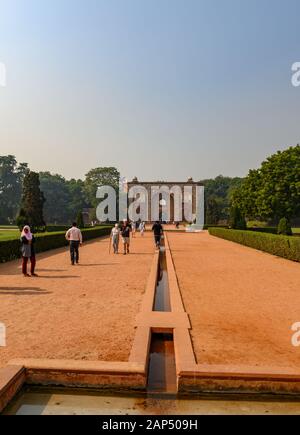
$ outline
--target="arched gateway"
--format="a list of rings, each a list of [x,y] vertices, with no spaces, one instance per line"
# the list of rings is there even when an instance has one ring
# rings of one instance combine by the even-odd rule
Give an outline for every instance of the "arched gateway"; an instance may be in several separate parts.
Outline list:
[[[199,182],[194,182],[191,177],[187,182],[167,182],[163,181],[151,182],[141,182],[135,177],[131,182],[127,182],[127,186],[128,192],[141,189],[144,190],[146,196],[145,200],[147,205],[147,222],[152,222],[158,220],[170,222],[181,221],[194,222],[197,218],[197,204],[199,207],[199,198],[203,193],[203,184]],[[133,199],[129,199],[129,204],[135,200]]]

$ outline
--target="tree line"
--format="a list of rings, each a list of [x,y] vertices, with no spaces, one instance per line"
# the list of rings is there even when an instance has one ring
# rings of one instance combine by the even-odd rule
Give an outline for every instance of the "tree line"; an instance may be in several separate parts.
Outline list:
[[[78,179],[67,180],[61,175],[48,172],[41,172],[37,173],[30,170],[27,163],[18,163],[15,156],[10,155],[8,156],[0,156],[0,224],[10,224],[19,223],[20,225],[24,222],[30,220],[33,225],[39,227],[48,224],[59,224],[64,225],[77,219],[78,215],[81,214],[83,209],[88,208],[95,209],[97,204],[96,193],[98,185],[111,185],[118,188],[120,174],[116,168],[112,167],[103,167],[90,170],[86,175],[84,180]]]
[[[300,218],[300,145],[276,153],[265,160],[259,169],[250,170],[246,178],[237,178],[225,177],[221,175],[213,179],[202,180],[205,190],[205,210],[206,224],[214,225],[229,222],[232,227],[245,227],[247,220],[269,221],[277,225],[280,220],[285,219],[287,223]],[[96,190],[99,185],[109,185],[118,189],[120,174],[116,167],[101,167],[90,170],[86,175],[84,180],[78,179],[66,180],[63,176],[46,172],[37,173],[30,171],[27,163],[18,163],[15,156],[0,156],[0,224],[8,224],[15,223],[18,216],[21,222],[26,220],[26,215],[36,209],[36,221],[54,224],[66,224],[75,219],[86,208],[95,210],[97,206]]]
[[[292,222],[297,222],[300,217],[300,145],[298,145],[276,153],[265,160],[259,169],[250,170],[248,175],[237,189],[233,192],[231,204],[232,211],[239,214],[243,226],[243,220],[254,219],[260,221],[266,221],[276,225],[281,221],[288,225]]]

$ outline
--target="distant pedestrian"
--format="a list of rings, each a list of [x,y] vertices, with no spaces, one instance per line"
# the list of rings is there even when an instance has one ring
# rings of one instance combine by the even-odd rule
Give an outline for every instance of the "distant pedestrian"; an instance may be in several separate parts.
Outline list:
[[[139,228],[140,233],[142,237],[144,236],[145,228],[145,222],[141,222]]]
[[[137,227],[136,222],[132,221],[131,223],[132,237],[134,238],[135,236]]]
[[[121,234],[124,248],[124,255],[129,254],[130,242],[130,237],[131,227],[129,223],[125,221],[122,226],[121,230]]]
[[[77,223],[73,222],[72,226],[67,232],[65,237],[70,243],[70,249],[71,263],[72,265],[80,263],[79,262],[79,247],[82,246],[83,239],[82,238],[82,234],[80,230],[77,226]]]
[[[21,238],[20,238],[22,246],[21,248],[22,258],[22,272],[25,278],[30,276],[27,272],[28,259],[29,260],[30,258],[31,267],[31,277],[35,277],[39,276],[35,273],[36,260],[34,244],[35,246],[35,238],[31,231],[30,227],[26,225],[23,229],[21,234]]]
[[[120,232],[119,225],[117,224],[114,225],[116,226],[112,229],[111,234],[111,242],[114,250],[114,254],[118,254],[119,246]]]
[[[158,221],[153,225],[152,230],[154,234],[155,244],[155,245],[157,249],[160,249],[162,235],[163,233],[163,228],[161,224]]]

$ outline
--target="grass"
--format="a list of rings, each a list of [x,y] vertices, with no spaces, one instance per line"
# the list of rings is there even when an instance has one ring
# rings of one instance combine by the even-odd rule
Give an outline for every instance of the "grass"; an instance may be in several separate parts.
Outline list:
[[[0,229],[0,242],[6,241],[9,240],[14,240],[19,239],[21,234],[19,230],[18,229],[14,230],[3,230],[1,227]],[[57,234],[55,233],[42,233],[43,235],[46,234]]]
[[[0,230],[0,241],[3,241],[17,239],[20,237],[20,231],[18,230],[3,230],[1,227]]]

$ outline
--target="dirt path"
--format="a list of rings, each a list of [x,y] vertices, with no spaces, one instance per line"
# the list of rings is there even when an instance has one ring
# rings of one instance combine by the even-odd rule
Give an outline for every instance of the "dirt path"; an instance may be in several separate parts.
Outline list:
[[[82,248],[80,266],[71,266],[66,248],[39,255],[37,271],[39,278],[22,278],[20,270],[20,262],[11,262],[0,266],[0,321],[7,326],[7,348],[0,347],[0,368],[13,358],[42,358],[117,361],[127,361],[129,356],[134,336],[134,321],[139,309],[151,265],[154,249],[151,234],[146,234],[143,240],[138,234],[132,243],[132,253],[128,256],[108,254],[108,239],[101,239],[87,244]]]
[[[300,349],[291,346],[291,325],[300,321],[300,268],[298,264],[230,242],[210,236],[206,233],[202,234],[169,234],[169,241],[186,309],[190,316],[193,328],[191,333],[195,352],[198,363],[209,364],[226,364],[277,367],[293,367],[299,371],[300,363]]]

